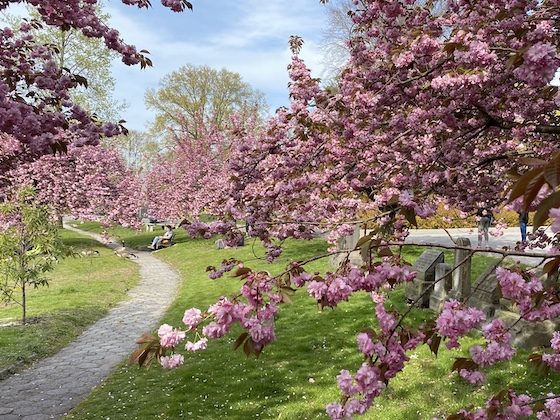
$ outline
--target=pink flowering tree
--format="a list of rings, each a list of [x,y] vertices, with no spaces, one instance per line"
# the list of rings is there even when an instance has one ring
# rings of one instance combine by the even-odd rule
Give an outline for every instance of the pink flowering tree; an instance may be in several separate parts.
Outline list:
[[[101,146],[87,146],[77,147],[71,146],[66,154],[45,155],[32,162],[23,163],[7,173],[7,177],[10,181],[8,189],[19,188],[26,185],[34,187],[37,193],[35,198],[37,202],[48,205],[56,216],[70,215],[76,218],[88,220],[99,220],[105,223],[113,223],[136,227],[139,223],[138,214],[141,204],[141,190],[139,182],[135,175],[125,164],[117,151]]]
[[[231,147],[236,137],[230,130],[219,131],[214,127],[209,127],[200,122],[199,127],[200,135],[195,138],[189,135],[187,129],[171,133],[174,143],[174,147],[154,165],[150,172],[146,176],[146,183],[145,194],[150,214],[162,219],[183,219],[196,220],[202,213],[215,214],[217,198],[223,196],[228,186],[228,159]]]
[[[248,354],[259,355],[275,338],[275,319],[290,290],[303,288],[322,307],[333,308],[360,291],[370,293],[378,328],[357,334],[357,346],[365,361],[353,371],[343,369],[337,379],[342,399],[325,407],[331,419],[348,418],[366,412],[391,380],[403,370],[411,350],[426,344],[436,354],[442,342],[448,348],[461,348],[461,338],[477,327],[482,329],[483,344],[468,348],[469,358],[459,358],[450,369],[475,386],[485,381],[484,370],[497,363],[510,361],[515,354],[509,327],[463,301],[449,300],[432,324],[412,328],[404,321],[411,310],[398,313],[387,310],[385,303],[395,288],[413,280],[416,275],[389,246],[401,243],[416,218],[429,216],[440,201],[470,212],[481,200],[496,205],[508,202],[507,188],[535,161],[553,156],[560,131],[557,114],[559,99],[557,88],[550,84],[560,64],[557,22],[560,6],[557,1],[446,1],[440,13],[432,13],[431,2],[369,0],[361,2],[352,17],[356,31],[349,43],[350,58],[335,90],[322,88],[298,55],[302,40],[291,38],[293,57],[290,69],[291,107],[279,110],[255,140],[253,132],[233,151],[229,161],[230,183],[222,205],[223,218],[246,219],[253,235],[262,238],[272,261],[280,252],[276,239],[311,237],[317,227],[331,230],[331,241],[352,231],[355,226],[367,225],[370,230],[355,246],[363,255],[363,266],[355,267],[347,259],[333,273],[311,274],[304,269],[309,261],[346,251],[333,250],[307,261],[292,261],[279,276],[253,270],[237,261],[227,260],[209,274],[213,279],[229,271],[244,282],[238,295],[221,298],[206,310],[186,309],[182,329],[164,325],[137,355],[140,363],[156,351],[164,368],[178,367],[184,361],[178,344],[187,339],[186,351],[204,350],[209,340],[224,337],[235,323],[245,330],[234,343]],[[533,322],[557,318],[560,314],[559,288],[547,286],[531,271],[499,268],[496,273],[501,294],[517,308],[520,321]],[[519,394],[513,389],[491,397],[486,407],[472,411],[462,410],[453,419],[521,418],[535,412],[539,419],[557,419],[560,396],[545,396],[543,406],[532,404],[543,397]],[[546,181],[554,190],[560,183],[547,180],[545,165],[540,166],[543,183],[519,182],[510,195],[511,199],[524,195],[528,207]],[[547,354],[533,356],[535,362],[558,370],[558,331]],[[504,257],[514,252],[495,250]]]
[[[38,156],[55,150],[64,152],[69,144],[77,145],[97,144],[101,135],[110,137],[125,131],[119,124],[99,122],[70,100],[69,92],[79,85],[87,86],[87,80],[79,74],[72,74],[66,69],[57,67],[53,58],[52,46],[43,44],[32,37],[32,27],[46,25],[64,30],[71,28],[79,30],[84,36],[103,39],[106,47],[118,53],[126,65],[139,64],[143,67],[152,64],[144,51],[139,51],[122,40],[118,31],[107,26],[98,15],[97,0],[0,0],[0,12],[8,11],[11,4],[26,4],[33,7],[39,16],[39,20],[23,21],[16,31],[9,28],[0,29],[0,71],[2,75],[0,82],[0,132],[13,136],[20,144],[19,159],[32,160]],[[177,12],[193,7],[187,0],[162,0],[163,5]],[[126,4],[148,9],[151,3],[147,0],[121,0]]]

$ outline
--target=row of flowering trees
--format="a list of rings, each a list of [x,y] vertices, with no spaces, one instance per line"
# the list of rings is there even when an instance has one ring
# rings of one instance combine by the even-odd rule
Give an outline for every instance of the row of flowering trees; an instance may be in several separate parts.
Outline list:
[[[34,29],[47,26],[64,31],[71,29],[78,30],[86,37],[102,39],[106,47],[118,54],[126,65],[150,66],[151,62],[146,51],[139,51],[121,38],[118,31],[104,23],[96,0],[0,0],[0,12],[8,11],[11,5],[21,3],[33,8],[35,19],[23,19],[17,28],[0,28],[0,145],[0,191],[3,200],[15,195],[15,190],[23,185],[31,185],[38,190],[38,201],[52,205],[58,214],[71,214],[83,218],[102,217],[106,221],[128,225],[137,224],[137,210],[139,206],[139,184],[115,152],[105,148],[81,147],[97,145],[101,137],[112,137],[127,131],[120,123],[101,121],[72,102],[70,93],[78,86],[87,86],[88,81],[84,77],[58,65],[56,60],[57,48],[34,36]],[[162,4],[177,13],[193,6],[187,0],[162,0]],[[150,2],[146,0],[123,0],[124,4],[148,9]]]
[[[291,106],[280,110],[265,126],[222,133],[209,129],[200,144],[180,138],[171,161],[162,163],[150,176],[153,209],[162,215],[212,213],[219,221],[210,224],[192,223],[188,230],[207,237],[213,233],[234,234],[237,219],[246,220],[252,234],[264,241],[271,261],[282,252],[274,240],[290,237],[309,238],[318,226],[332,230],[331,240],[367,222],[373,232],[358,243],[364,255],[383,257],[381,263],[368,257],[362,268],[344,264],[332,274],[312,275],[305,271],[305,261],[291,262],[280,277],[252,270],[236,261],[226,261],[210,275],[215,278],[230,270],[244,281],[238,296],[224,297],[206,310],[188,309],[183,320],[186,331],[162,325],[155,348],[164,367],[178,366],[183,360],[177,346],[189,334],[203,339],[187,342],[187,351],[205,349],[208,340],[223,337],[235,322],[245,330],[235,343],[249,354],[258,354],[275,339],[274,321],[285,299],[284,288],[304,288],[323,307],[331,307],[359,292],[371,293],[378,329],[357,334],[357,344],[366,361],[353,374],[344,369],[337,378],[342,398],[326,408],[331,418],[347,418],[366,412],[385,387],[406,366],[408,352],[425,343],[435,350],[441,341],[450,349],[461,345],[460,338],[481,324],[486,344],[470,348],[470,357],[453,367],[470,383],[482,383],[485,367],[511,359],[515,352],[508,329],[500,320],[485,320],[482,312],[450,300],[433,325],[413,329],[403,322],[408,313],[387,312],[384,301],[396,286],[412,280],[415,274],[386,245],[402,240],[415,218],[429,216],[441,201],[468,211],[481,201],[496,204],[508,200],[504,192],[515,177],[533,167],[514,189],[513,199],[522,195],[527,206],[546,183],[554,191],[559,184],[555,148],[559,133],[557,89],[550,84],[560,64],[558,26],[560,3],[554,0],[447,0],[434,14],[432,1],[396,0],[362,0],[352,14],[354,33],[349,42],[350,59],[335,89],[324,89],[298,56],[302,40],[291,38],[293,57],[289,70]],[[19,32],[1,30],[0,131],[2,135],[0,162],[4,175],[9,170],[30,181],[32,177],[21,165],[51,150],[68,150],[68,170],[84,174],[70,159],[88,149],[68,149],[68,145],[95,144],[100,135],[112,136],[123,130],[117,124],[100,124],[69,102],[67,91],[85,80],[53,65],[48,46],[35,44],[25,23]],[[87,36],[100,37],[129,64],[150,65],[146,55],[123,42],[116,31],[101,24],[95,13],[95,0],[29,0],[47,25],[79,28]],[[502,295],[519,307],[520,318],[531,322],[560,316],[558,287],[546,287],[530,272],[500,269],[497,273]],[[558,418],[559,396],[544,396],[545,405],[531,405],[535,398],[510,391],[491,398],[485,408],[457,413],[458,418],[521,418],[535,410],[540,419]],[[108,202],[88,197],[89,191],[107,192],[106,183],[81,184],[77,178],[71,182],[97,210]],[[560,337],[557,331],[551,343],[552,350],[539,357],[550,368],[559,369]],[[176,12],[192,5],[185,0],[161,0]],[[148,0],[123,0],[127,4],[148,7]],[[68,200],[59,206],[80,209],[83,204]],[[0,10],[20,1],[0,0]],[[550,208],[560,207],[560,202],[544,200]],[[91,162],[104,159],[101,152]]]
[[[249,354],[258,354],[275,339],[275,319],[285,299],[285,288],[303,288],[322,307],[333,307],[360,291],[370,293],[378,328],[357,334],[357,347],[365,361],[354,373],[343,369],[337,379],[342,399],[327,406],[327,412],[332,419],[348,418],[366,412],[391,380],[403,370],[411,350],[426,344],[436,353],[441,342],[448,348],[461,348],[461,338],[474,328],[481,328],[485,343],[468,348],[469,356],[449,366],[471,384],[482,384],[486,367],[510,360],[516,354],[509,327],[498,319],[487,319],[482,312],[454,299],[448,302],[433,324],[412,329],[404,320],[409,312],[397,313],[386,309],[385,302],[395,287],[412,280],[416,275],[387,245],[401,241],[416,218],[430,216],[440,201],[469,212],[482,200],[494,206],[522,196],[527,208],[546,184],[553,193],[560,183],[557,149],[560,128],[557,111],[560,101],[557,87],[550,84],[560,64],[559,1],[449,0],[434,14],[431,2],[366,0],[358,2],[353,13],[354,33],[349,43],[350,59],[335,88],[324,89],[298,56],[302,40],[291,38],[293,58],[289,68],[291,105],[282,109],[260,129],[231,133],[226,171],[229,180],[216,194],[196,177],[206,199],[217,200],[211,205],[220,221],[197,227],[201,235],[235,228],[234,220],[245,219],[253,235],[261,238],[268,247],[270,260],[281,253],[274,240],[290,237],[309,238],[317,227],[331,229],[333,240],[366,223],[373,231],[357,243],[365,258],[362,268],[345,263],[333,273],[311,274],[305,271],[306,261],[292,261],[280,276],[254,271],[237,261],[226,261],[210,274],[213,279],[229,271],[244,281],[238,296],[222,297],[206,310],[186,309],[183,330],[165,324],[158,330],[158,338],[138,354],[143,361],[148,351],[156,351],[163,366],[171,368],[184,363],[178,345],[187,338],[186,351],[199,351],[209,345],[207,340],[221,338],[237,323],[245,330],[235,342]],[[535,322],[560,317],[560,293],[557,283],[545,284],[532,272],[499,268],[496,272],[501,293],[518,309],[520,321]],[[516,419],[536,413],[538,419],[559,419],[560,397],[556,395],[527,396],[510,389],[489,399],[486,408],[459,411],[453,418],[474,419],[499,418]],[[558,371],[560,367],[560,332],[554,333],[550,350],[531,359]],[[560,201],[543,199],[546,211],[560,206]],[[525,172],[510,196],[507,189]]]
[[[9,199],[10,193],[25,187],[34,187],[37,192],[35,199],[38,203],[49,205],[54,216],[71,215],[76,218],[88,220],[99,220],[106,223],[113,223],[135,227],[139,225],[138,212],[142,202],[140,183],[134,172],[127,168],[118,151],[101,146],[84,146],[80,147],[70,146],[66,154],[44,155],[32,162],[23,162],[3,176],[5,185],[9,186],[4,193]]]

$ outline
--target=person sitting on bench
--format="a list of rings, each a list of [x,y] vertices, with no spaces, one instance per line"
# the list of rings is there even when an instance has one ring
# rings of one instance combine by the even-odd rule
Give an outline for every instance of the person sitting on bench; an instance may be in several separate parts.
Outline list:
[[[157,249],[166,241],[170,242],[173,237],[174,233],[172,227],[173,226],[167,225],[165,227],[165,231],[163,235],[154,237],[152,244],[147,248],[153,249]]]

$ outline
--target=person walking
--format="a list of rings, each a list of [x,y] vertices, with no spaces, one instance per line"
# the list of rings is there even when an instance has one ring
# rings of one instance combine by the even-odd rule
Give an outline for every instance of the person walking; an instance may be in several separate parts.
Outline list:
[[[527,242],[527,226],[529,221],[528,212],[523,210],[522,210],[518,212],[519,214],[519,222],[521,237],[522,244],[525,245]]]
[[[482,248],[482,244],[483,238],[486,247],[489,247],[489,228],[493,220],[493,215],[491,210],[487,207],[486,203],[482,203],[484,204],[477,210],[478,226],[478,246]]]

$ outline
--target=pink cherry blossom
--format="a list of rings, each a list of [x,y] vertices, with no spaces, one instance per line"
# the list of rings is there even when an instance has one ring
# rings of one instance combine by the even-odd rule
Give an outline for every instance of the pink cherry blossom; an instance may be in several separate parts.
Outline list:
[[[195,329],[198,325],[202,319],[202,312],[197,308],[191,308],[185,311],[185,312],[182,320],[185,325],[188,326],[190,330]]]
[[[176,368],[184,363],[184,356],[180,354],[174,354],[170,356],[164,356],[160,357],[160,364],[166,369],[172,369]]]
[[[459,344],[458,339],[464,336],[478,324],[485,319],[484,314],[479,310],[475,308],[470,308],[466,307],[457,301],[452,299],[446,302],[442,311],[437,319],[436,326],[439,332],[442,336],[447,338],[446,346],[449,348],[458,348]]]
[[[173,348],[183,340],[186,336],[185,332],[179,330],[174,328],[168,324],[162,324],[158,330],[158,335],[160,338],[160,345],[165,348]]]
[[[207,347],[208,340],[207,338],[203,338],[196,342],[187,341],[185,348],[188,351],[194,352],[199,351],[205,350]]]

